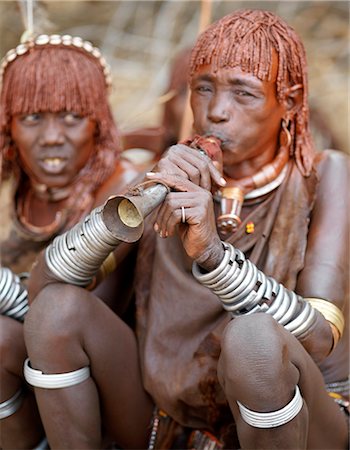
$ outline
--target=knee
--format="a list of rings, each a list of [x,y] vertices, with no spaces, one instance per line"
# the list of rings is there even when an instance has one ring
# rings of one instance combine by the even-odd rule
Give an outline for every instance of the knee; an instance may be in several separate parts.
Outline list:
[[[67,345],[78,331],[89,303],[85,297],[89,294],[82,289],[74,286],[66,285],[52,284],[45,287],[37,296],[35,300],[31,305],[27,314],[24,325],[24,333],[26,345],[29,351],[34,348],[39,349],[44,344],[49,349],[56,345]]]
[[[239,317],[230,322],[226,328],[222,341],[222,346],[218,369],[218,373],[221,384],[229,383],[239,389],[244,385],[248,390],[254,390],[258,387],[267,386],[271,387],[285,379],[286,376],[291,370],[296,377],[296,370],[290,361],[290,357],[284,328],[276,322],[274,318],[267,314],[258,313]]]

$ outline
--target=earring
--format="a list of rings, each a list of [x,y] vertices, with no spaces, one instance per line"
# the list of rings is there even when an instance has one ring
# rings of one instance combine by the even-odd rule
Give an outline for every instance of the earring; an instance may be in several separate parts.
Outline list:
[[[9,161],[13,161],[15,158],[15,148],[9,143],[7,143],[3,149],[3,156],[4,160]]]
[[[286,119],[282,119],[282,129],[280,135],[280,145],[284,147],[288,148],[291,146],[292,140],[290,132],[288,128],[289,124],[289,119],[285,120]],[[282,131],[284,132],[282,135]]]

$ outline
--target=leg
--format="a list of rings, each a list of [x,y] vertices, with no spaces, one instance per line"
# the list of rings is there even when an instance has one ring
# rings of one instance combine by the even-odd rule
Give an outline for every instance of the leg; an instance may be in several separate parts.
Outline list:
[[[147,446],[148,430],[152,414],[153,404],[143,388],[139,364],[136,339],[132,331],[102,302],[90,292],[73,286],[56,284],[48,286],[40,293],[32,305],[26,319],[25,328],[25,339],[32,367],[47,374],[71,372],[90,365],[91,377],[82,383],[67,388],[55,389],[34,388],[46,432],[51,448],[101,448],[101,423],[118,443],[125,448],[143,448]]]
[[[32,448],[39,443],[44,434],[41,422],[33,392],[25,388],[23,376],[23,363],[26,356],[23,333],[23,324],[11,318],[0,315],[0,381],[0,413],[7,417],[0,418],[0,448],[5,449],[25,449]],[[5,412],[1,405],[5,405],[11,398],[15,401],[11,402],[11,411]],[[16,399],[16,393],[20,394]]]
[[[295,338],[267,314],[255,314],[248,316],[243,316],[233,320],[228,326],[223,337],[222,348],[218,370],[220,382],[226,394],[236,422],[238,435],[242,448],[271,449],[275,448],[292,449],[347,449],[347,426],[345,418],[333,401],[326,393],[321,373],[311,358]],[[291,402],[297,384],[300,389],[303,405],[300,411],[294,418],[283,425],[271,428],[259,428],[251,426],[243,420],[237,404],[237,400],[251,410],[256,412],[265,413],[279,410]]]

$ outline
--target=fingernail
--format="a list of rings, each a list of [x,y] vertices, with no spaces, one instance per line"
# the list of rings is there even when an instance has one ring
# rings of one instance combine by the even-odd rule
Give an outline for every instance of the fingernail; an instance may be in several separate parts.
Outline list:
[[[157,232],[158,232],[159,228],[158,224],[156,222],[154,225],[154,231]]]
[[[225,186],[227,182],[226,181],[222,176],[220,179],[220,183],[224,186]]]
[[[154,177],[155,175],[155,173],[151,172],[147,172],[146,175],[148,177]]]

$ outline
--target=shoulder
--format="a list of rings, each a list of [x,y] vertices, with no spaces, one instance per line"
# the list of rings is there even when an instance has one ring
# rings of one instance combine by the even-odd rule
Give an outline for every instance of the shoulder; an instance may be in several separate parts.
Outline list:
[[[343,196],[347,196],[349,192],[350,157],[346,153],[335,150],[325,150],[317,154],[315,161],[315,167],[318,179],[319,179],[318,190],[319,195],[324,193],[329,200],[335,196],[339,197],[343,192]]]
[[[318,174],[320,178],[327,176],[340,176],[345,175],[349,172],[350,166],[350,159],[349,155],[343,152],[335,150],[330,150],[328,149],[321,152],[317,153],[315,160],[315,166]]]

